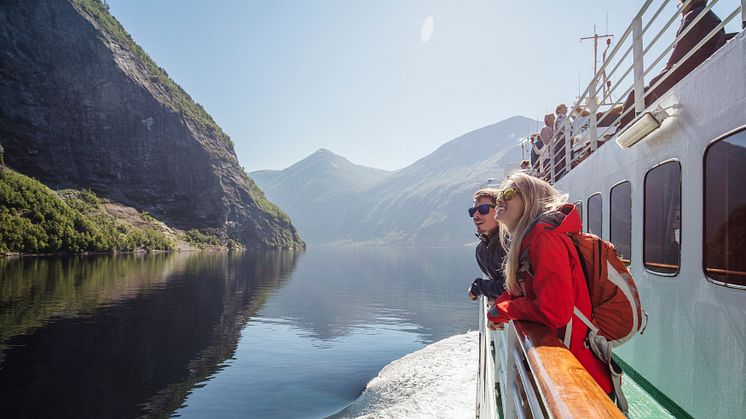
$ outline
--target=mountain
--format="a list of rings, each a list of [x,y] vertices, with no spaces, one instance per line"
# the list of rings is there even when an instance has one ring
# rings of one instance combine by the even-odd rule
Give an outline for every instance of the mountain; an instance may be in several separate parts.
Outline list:
[[[473,226],[465,211],[472,203],[473,192],[486,185],[487,179],[504,177],[510,164],[518,163],[522,157],[519,139],[528,127],[536,127],[537,121],[525,117],[515,116],[494,124],[472,131],[446,143],[429,155],[406,167],[366,185],[352,182],[344,185],[342,190],[335,189],[340,177],[345,177],[342,173],[333,179],[325,174],[333,171],[331,162],[311,156],[297,164],[315,160],[315,165],[308,164],[301,178],[292,178],[286,171],[273,172],[271,180],[262,173],[251,173],[271,200],[286,208],[306,240],[316,244],[347,242],[388,245],[438,246],[459,245],[473,240]],[[321,191],[317,197],[314,190]]]
[[[183,230],[198,229],[236,240],[250,248],[302,247],[303,243],[286,214],[270,202],[239,165],[232,142],[207,112],[180,87],[132,39],[123,28],[108,12],[108,6],[100,0],[7,0],[0,6],[0,139],[5,150],[6,164],[14,170],[37,179],[54,189],[90,189],[100,196],[149,213],[158,219]]]
[[[250,175],[274,203],[285,209],[296,225],[303,225],[303,238],[310,242],[326,242],[335,241],[338,237],[334,235],[340,220],[340,214],[345,212],[346,196],[352,196],[389,176],[392,172],[353,164],[345,158],[325,149],[320,149],[304,159],[283,170],[266,170],[251,172]]]

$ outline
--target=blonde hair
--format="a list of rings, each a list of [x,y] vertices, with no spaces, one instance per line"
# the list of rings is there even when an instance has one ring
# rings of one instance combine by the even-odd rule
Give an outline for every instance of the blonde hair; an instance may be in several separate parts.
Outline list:
[[[497,199],[500,194],[501,190],[494,188],[484,188],[476,191],[473,196],[473,201],[475,204],[477,200],[484,197],[489,198],[493,204],[497,204]]]
[[[533,226],[533,222],[536,218],[545,213],[555,211],[567,202],[567,195],[559,192],[547,182],[524,173],[518,172],[508,177],[503,184],[503,189],[514,187],[518,188],[524,203],[524,211],[512,234],[508,232],[506,226],[501,223],[499,227],[501,244],[508,251],[503,266],[506,288],[514,297],[524,294],[517,280],[517,273],[520,267],[520,258],[522,241]]]

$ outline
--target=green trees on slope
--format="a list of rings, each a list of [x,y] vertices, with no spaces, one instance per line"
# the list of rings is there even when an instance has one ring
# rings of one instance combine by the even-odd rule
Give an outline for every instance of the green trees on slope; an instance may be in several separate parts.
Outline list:
[[[131,251],[136,249],[153,250],[158,249],[171,250],[174,246],[170,239],[154,228],[137,229],[118,221],[105,212],[101,201],[93,192],[86,190],[81,192],[69,190],[63,191],[59,195],[39,182],[8,169],[3,169],[0,173],[0,252],[46,253],[61,252],[96,252]]]

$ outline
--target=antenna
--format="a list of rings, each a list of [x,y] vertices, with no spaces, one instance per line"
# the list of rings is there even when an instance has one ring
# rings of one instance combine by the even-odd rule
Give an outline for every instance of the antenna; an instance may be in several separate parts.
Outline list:
[[[594,52],[593,75],[595,79],[597,76],[598,50],[598,40],[605,38],[606,40],[606,47],[603,53],[603,61],[606,62],[606,52],[611,44],[611,39],[615,35],[607,33],[603,35],[598,35],[595,24],[593,29],[594,33],[593,36],[585,37],[581,37],[579,41],[593,39],[594,43]],[[611,84],[607,79],[605,69],[602,75],[603,82],[602,86],[604,97],[608,96],[608,90]],[[593,93],[595,101],[599,101],[594,91]],[[607,15],[607,27],[608,25],[608,13]]]
[[[606,21],[605,31],[608,35],[608,13],[607,11],[605,18],[607,19],[605,19]]]

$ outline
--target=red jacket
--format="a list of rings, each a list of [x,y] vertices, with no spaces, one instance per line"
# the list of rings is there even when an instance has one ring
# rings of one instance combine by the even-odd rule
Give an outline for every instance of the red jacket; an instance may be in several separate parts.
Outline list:
[[[578,255],[570,239],[565,233],[581,231],[581,221],[575,206],[567,203],[558,212],[542,217],[525,237],[521,247],[522,252],[529,248],[528,254],[530,259],[531,273],[525,272],[524,296],[514,297],[506,291],[497,299],[495,304],[488,314],[488,320],[499,323],[505,323],[511,320],[527,320],[541,323],[553,329],[557,329],[560,340],[564,338],[565,326],[573,318],[570,350],[606,393],[612,392],[613,388],[608,367],[583,345],[588,328],[573,312],[573,307],[577,307],[587,318],[591,318],[591,305],[586,283]]]

